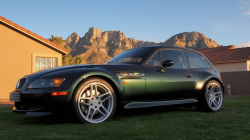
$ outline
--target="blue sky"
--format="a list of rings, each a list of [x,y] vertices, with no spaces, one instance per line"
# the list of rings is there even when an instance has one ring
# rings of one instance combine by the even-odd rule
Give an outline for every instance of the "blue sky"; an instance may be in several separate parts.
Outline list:
[[[59,0],[44,0],[40,1],[28,0],[7,0],[1,1],[0,8],[0,16],[4,17],[21,26],[45,38],[49,38],[51,34],[62,36],[65,40],[72,32],[77,32],[80,37],[83,37],[90,27],[95,27],[103,31],[119,30],[125,33],[126,37],[130,37],[139,40],[160,42],[168,39],[172,36],[179,33],[189,31],[187,32],[197,31],[216,41],[220,45],[236,45],[239,47],[245,47],[250,46],[250,0],[179,0],[128,0],[124,1],[120,0],[95,0],[89,1],[81,0],[73,0],[69,1]]]

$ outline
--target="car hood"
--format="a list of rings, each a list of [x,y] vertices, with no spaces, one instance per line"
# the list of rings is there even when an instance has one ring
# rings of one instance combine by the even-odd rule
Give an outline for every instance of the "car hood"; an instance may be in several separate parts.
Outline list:
[[[52,68],[39,71],[25,76],[26,77],[34,75],[35,76],[41,75],[52,72],[61,70],[73,68],[82,67],[90,67],[93,65],[67,65],[65,66],[60,66]]]
[[[85,64],[71,65],[61,66],[48,69],[39,71],[31,74],[29,75],[23,76],[25,77],[29,77],[33,79],[34,78],[48,73],[58,71],[67,69],[82,68],[89,68],[100,67],[109,66],[113,66],[118,65],[116,66],[127,65],[136,65],[136,64],[120,63],[111,63],[109,64]]]
[[[34,80],[38,78],[42,79],[55,78],[67,78],[71,79],[78,78],[84,74],[86,73],[95,72],[100,73],[98,72],[104,73],[114,78],[118,78],[114,71],[122,71],[126,70],[130,71],[132,67],[132,69],[140,67],[139,73],[143,69],[139,66],[141,65],[131,64],[114,63],[110,64],[105,64],[97,65],[89,64],[73,65],[61,66],[48,69],[33,73],[29,75],[23,76],[27,78],[26,86],[27,84],[27,86],[31,84]]]

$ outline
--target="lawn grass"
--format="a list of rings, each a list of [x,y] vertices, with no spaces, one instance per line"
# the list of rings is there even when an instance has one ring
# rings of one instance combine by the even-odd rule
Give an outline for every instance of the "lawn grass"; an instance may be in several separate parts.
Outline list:
[[[58,117],[28,117],[23,114],[11,113],[11,108],[0,108],[0,140],[9,139],[85,139],[91,140],[96,139],[112,139],[116,140],[131,139],[136,139],[140,140],[149,139],[186,139],[190,140],[213,139],[227,139],[243,139],[250,140],[250,97],[226,97],[224,100],[224,105],[221,111],[216,113],[198,112],[195,107],[189,108],[180,108],[182,107],[173,108],[163,107],[126,110],[121,113],[115,115],[111,121],[99,124],[78,124],[68,118]]]

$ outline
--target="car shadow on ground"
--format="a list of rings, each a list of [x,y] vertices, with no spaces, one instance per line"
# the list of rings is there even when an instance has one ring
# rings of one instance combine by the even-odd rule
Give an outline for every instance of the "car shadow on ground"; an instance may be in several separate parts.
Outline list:
[[[128,109],[119,109],[116,113],[114,117],[120,117],[126,115],[124,116],[131,117],[140,116],[141,114],[145,115],[158,114],[163,114],[161,113],[180,111],[196,112],[198,111],[194,105],[189,105],[185,106],[181,105],[174,105],[172,106],[165,106],[149,107],[142,108]]]
[[[168,112],[197,112],[198,110],[193,106],[162,106],[158,107],[149,107],[145,108],[129,109],[122,109],[118,108],[113,118],[113,120],[118,119],[116,118],[122,119],[139,117],[143,115],[144,116],[155,114],[160,114]],[[15,115],[23,115],[22,117],[18,118],[16,118],[15,122],[17,122],[21,124],[41,124],[45,125],[64,124],[79,124],[79,122],[73,117],[69,115],[62,116],[60,115],[52,115],[40,117],[36,117],[24,116],[26,114],[21,114],[17,113],[19,114],[12,114]],[[112,118],[111,121],[112,123]]]

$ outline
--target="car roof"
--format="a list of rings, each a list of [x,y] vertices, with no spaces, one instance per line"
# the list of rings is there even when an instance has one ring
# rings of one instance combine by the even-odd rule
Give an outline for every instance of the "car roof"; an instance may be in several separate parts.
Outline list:
[[[195,50],[187,48],[174,46],[166,45],[152,45],[148,46],[142,46],[137,48],[141,48],[146,47],[159,48],[173,48],[186,50],[194,52],[199,54],[203,56],[204,58],[205,56],[203,54]]]
[[[202,56],[207,60],[210,65],[214,67],[210,61],[205,57],[206,56],[201,53],[195,50],[187,48],[174,46],[166,45],[151,45],[149,46],[142,46],[137,48],[141,48],[145,47],[158,48],[171,48],[176,49],[174,48],[179,49],[180,49],[188,51],[195,53],[196,53]]]

